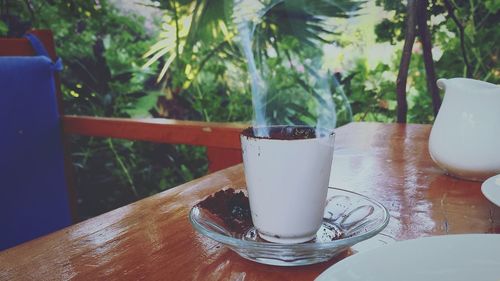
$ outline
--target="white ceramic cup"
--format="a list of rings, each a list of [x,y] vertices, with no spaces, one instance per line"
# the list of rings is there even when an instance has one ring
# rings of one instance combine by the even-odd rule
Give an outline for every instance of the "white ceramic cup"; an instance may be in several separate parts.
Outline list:
[[[282,243],[301,243],[313,239],[321,226],[323,217],[333,156],[334,132],[323,133],[317,138],[289,140],[253,137],[244,131],[241,136],[245,176],[246,180],[252,218],[255,227],[262,238],[271,242]]]

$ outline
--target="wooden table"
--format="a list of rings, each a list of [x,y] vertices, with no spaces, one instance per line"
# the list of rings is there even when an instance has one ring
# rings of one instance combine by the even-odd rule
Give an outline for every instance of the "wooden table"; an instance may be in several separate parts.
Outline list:
[[[221,245],[196,233],[189,223],[187,216],[189,209],[199,200],[224,187],[241,187],[245,185],[242,166],[237,166],[212,174],[118,209],[0,253],[0,280],[7,280],[166,280],[312,280],[333,263],[349,254],[348,252],[333,260],[321,264],[291,268],[268,266],[245,260]],[[352,123],[337,130],[337,137],[331,184],[336,187],[352,190],[380,200],[390,210],[391,220],[384,233],[398,240],[403,240],[424,236],[460,233],[500,233],[500,209],[487,201],[480,191],[480,183],[460,180],[445,175],[430,159],[427,148],[430,126],[368,123]]]

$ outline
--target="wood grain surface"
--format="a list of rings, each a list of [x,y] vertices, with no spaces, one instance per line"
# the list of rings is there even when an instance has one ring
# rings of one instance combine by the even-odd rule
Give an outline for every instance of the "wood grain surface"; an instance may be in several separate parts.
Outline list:
[[[0,280],[235,280],[312,280],[328,267],[352,253],[347,251],[330,261],[320,264],[291,268],[262,265],[243,259],[224,246],[200,235],[190,226],[187,216],[190,208],[201,199],[222,188],[245,186],[242,164],[193,181],[51,234],[0,253]],[[464,233],[500,233],[500,209],[486,200],[480,191],[480,183],[456,179],[446,175],[434,165],[428,153],[427,144],[430,129],[429,125],[416,125],[365,123],[352,123],[337,130],[336,145],[331,181],[333,186],[358,192],[381,201],[390,211],[391,221],[383,233],[398,240],[403,240],[425,236]]]
[[[185,144],[220,148],[241,149],[239,134],[243,129],[248,127],[248,124],[238,123],[223,123],[179,120],[159,118],[149,118],[139,119],[98,117],[66,115],[62,117],[63,131],[68,134],[74,134],[87,136],[119,138],[133,140],[177,144]]]

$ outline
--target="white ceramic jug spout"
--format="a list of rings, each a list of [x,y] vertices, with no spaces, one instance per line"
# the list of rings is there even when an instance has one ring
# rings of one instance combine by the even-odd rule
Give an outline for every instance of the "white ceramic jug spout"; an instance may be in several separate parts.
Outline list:
[[[442,79],[438,79],[436,83],[439,89],[444,90],[446,90],[446,84],[448,80],[449,79],[440,78]]]
[[[500,86],[477,80],[462,78],[454,78],[450,79],[438,79],[437,86],[446,92],[439,112],[432,128],[429,140],[429,151],[432,158],[437,164],[449,174],[462,178],[474,180],[483,180],[493,175],[500,173]]]

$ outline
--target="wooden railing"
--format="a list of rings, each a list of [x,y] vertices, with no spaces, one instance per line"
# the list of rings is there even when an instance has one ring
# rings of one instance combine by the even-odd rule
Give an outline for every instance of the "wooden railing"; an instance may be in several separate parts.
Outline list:
[[[64,134],[74,134],[86,136],[102,137],[106,137],[139,141],[145,141],[157,143],[180,144],[185,144],[199,146],[203,146],[207,148],[207,157],[209,161],[209,172],[213,172],[236,164],[242,162],[240,139],[239,134],[247,125],[239,123],[221,123],[177,120],[156,118],[142,119],[110,118],[83,116],[66,115],[62,117],[62,125]]]

